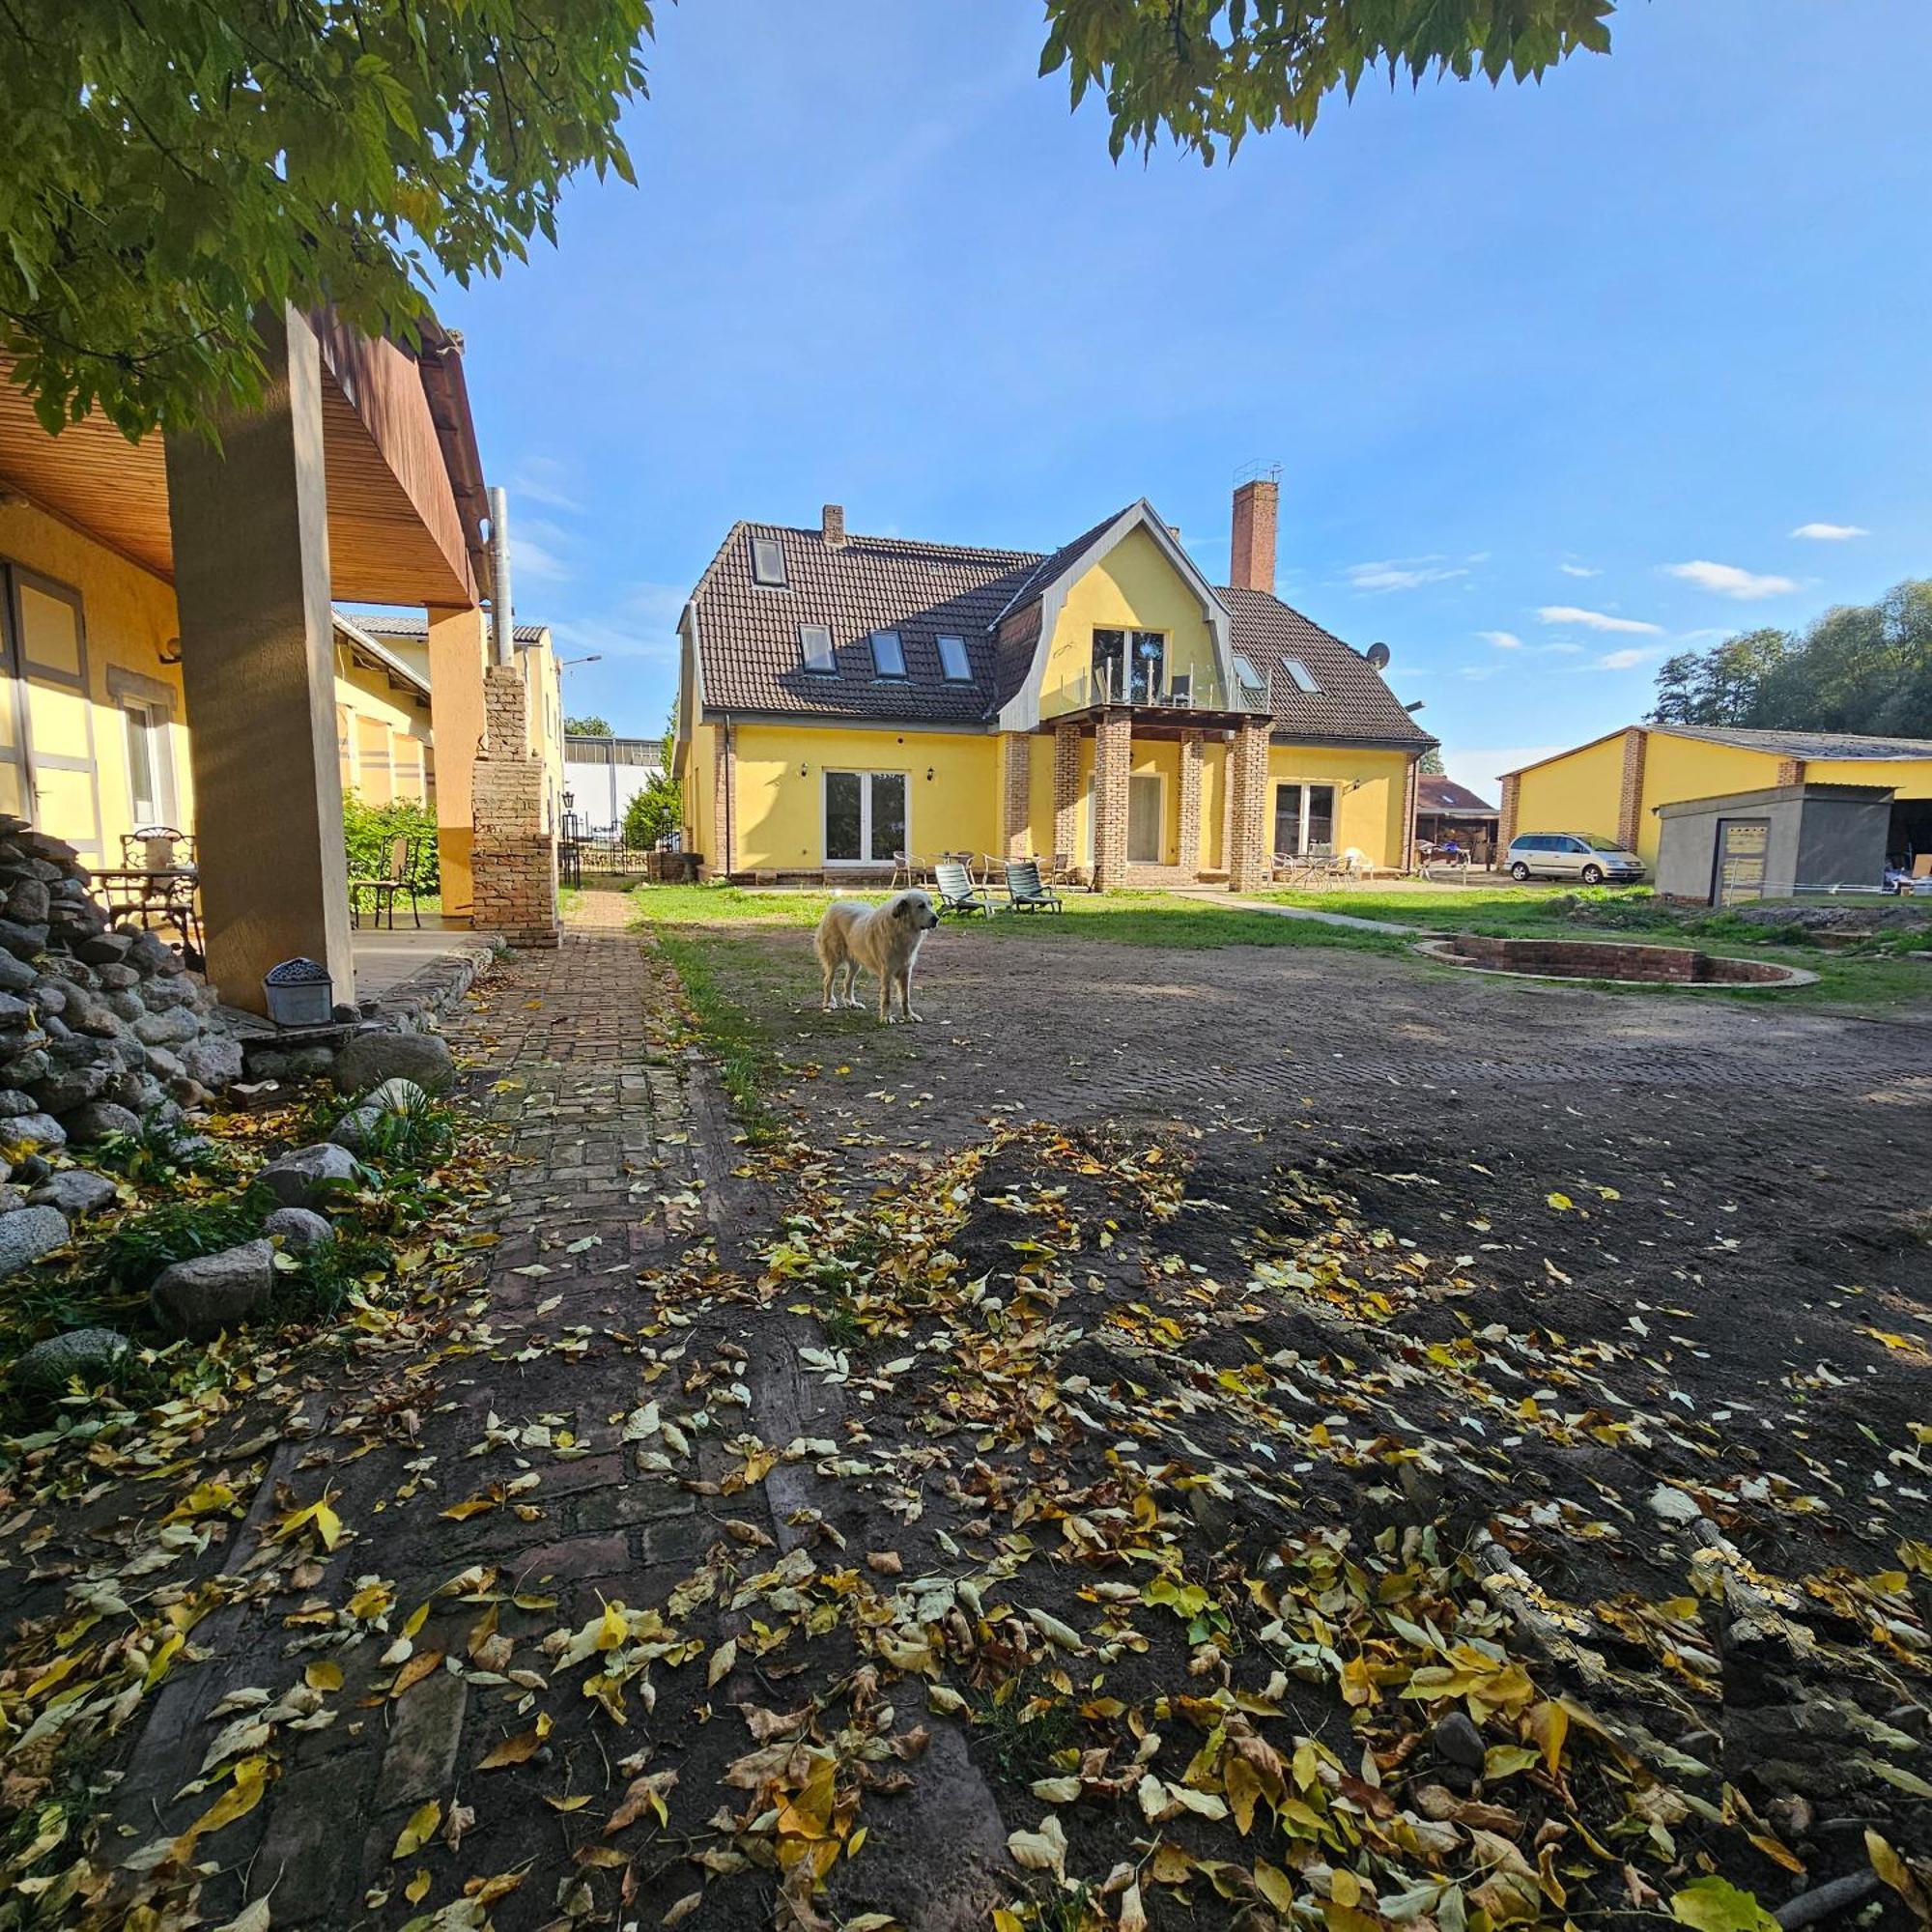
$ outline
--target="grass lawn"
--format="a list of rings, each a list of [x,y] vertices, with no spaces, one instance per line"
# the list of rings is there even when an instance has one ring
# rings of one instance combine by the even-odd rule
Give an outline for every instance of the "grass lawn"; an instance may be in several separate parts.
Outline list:
[[[1447,886],[1398,890],[1278,891],[1257,895],[1277,903],[1400,923],[1417,930],[1463,930],[1502,936],[1564,936],[1691,944],[1712,952],[1800,966],[1820,976],[1816,985],[1782,992],[1746,987],[1697,993],[1694,998],[1825,1005],[1883,1014],[1932,1002],[1932,952],[1911,957],[1769,940],[1762,929],[1716,913],[1690,932],[1662,913],[1648,917],[1649,897],[1601,889],[1596,895]],[[1408,956],[1411,943],[1403,937],[1298,921],[1157,893],[1068,894],[1065,916],[1007,913],[976,923],[1003,943],[1025,945],[1046,934],[1129,945],[1192,949],[1234,946],[1310,947]],[[834,895],[816,891],[759,891],[726,886],[642,886],[633,895],[642,922],[657,932],[680,971],[696,950],[677,943],[682,928],[813,926]],[[1577,896],[1622,900],[1628,919],[1601,925],[1572,921],[1565,908]],[[1634,997],[1683,997],[1669,988],[1629,988]],[[1420,971],[1454,971],[1418,959]]]

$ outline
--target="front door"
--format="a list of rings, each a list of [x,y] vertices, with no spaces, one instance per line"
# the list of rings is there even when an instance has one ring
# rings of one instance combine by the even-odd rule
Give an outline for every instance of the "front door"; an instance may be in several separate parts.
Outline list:
[[[1763,896],[1768,847],[1769,820],[1765,818],[1719,819],[1714,900],[1719,906],[1754,900]]]
[[[1161,778],[1156,774],[1130,776],[1128,780],[1128,862],[1136,864],[1160,864],[1162,860],[1163,787]]]

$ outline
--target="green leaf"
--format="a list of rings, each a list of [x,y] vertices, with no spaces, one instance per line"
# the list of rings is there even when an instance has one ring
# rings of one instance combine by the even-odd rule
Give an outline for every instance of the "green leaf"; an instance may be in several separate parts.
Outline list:
[[[1698,1932],[1778,1932],[1776,1920],[1750,1893],[1717,1876],[1697,1880],[1680,1889],[1671,1898],[1671,1911],[1675,1919]]]

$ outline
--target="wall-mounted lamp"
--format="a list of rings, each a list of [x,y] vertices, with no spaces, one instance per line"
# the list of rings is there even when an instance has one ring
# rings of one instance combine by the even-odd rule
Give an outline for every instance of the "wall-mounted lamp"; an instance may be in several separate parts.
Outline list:
[[[802,780],[808,776],[808,765],[802,760],[800,768],[800,776]]]
[[[165,666],[179,666],[183,661],[181,638],[177,636],[171,638],[163,644],[157,646],[157,656],[159,663]]]
[[[934,767],[928,766],[925,776],[928,782],[933,781],[935,776]]]

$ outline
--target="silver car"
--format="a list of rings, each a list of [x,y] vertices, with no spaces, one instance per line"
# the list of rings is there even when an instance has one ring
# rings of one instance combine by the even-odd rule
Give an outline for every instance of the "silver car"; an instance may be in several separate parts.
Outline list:
[[[1506,864],[1510,875],[1520,883],[1534,877],[1574,879],[1591,887],[1608,882],[1631,883],[1644,878],[1645,865],[1635,853],[1595,834],[1545,833],[1518,836],[1508,849]]]

